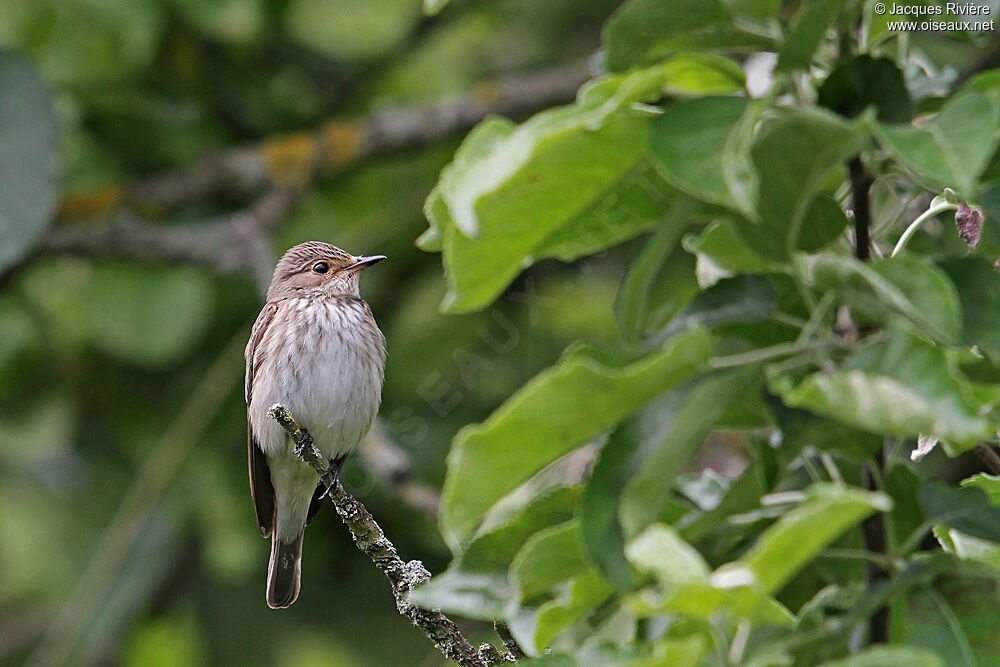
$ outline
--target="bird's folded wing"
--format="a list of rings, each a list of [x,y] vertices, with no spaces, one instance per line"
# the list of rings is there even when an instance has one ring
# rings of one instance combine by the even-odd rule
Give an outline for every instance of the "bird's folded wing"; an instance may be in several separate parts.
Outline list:
[[[265,456],[255,439],[249,414],[249,409],[252,397],[254,375],[261,361],[257,357],[258,349],[266,331],[274,319],[278,308],[277,304],[272,302],[267,304],[261,312],[253,326],[249,343],[246,349],[246,366],[245,397],[248,409],[248,463],[251,492],[258,524],[261,534],[266,537],[272,533],[274,526],[275,505],[274,492]]]

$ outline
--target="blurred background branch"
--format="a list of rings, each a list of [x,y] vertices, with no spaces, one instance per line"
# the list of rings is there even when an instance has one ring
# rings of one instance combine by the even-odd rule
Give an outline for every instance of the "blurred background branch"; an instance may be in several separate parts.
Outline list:
[[[382,108],[358,120],[330,120],[311,130],[267,138],[253,146],[222,151],[208,157],[195,165],[126,185],[105,185],[90,191],[66,196],[61,200],[57,217],[64,221],[105,215],[121,206],[141,211],[162,213],[197,200],[221,195],[252,196],[271,188],[286,186],[303,186],[318,176],[333,174],[365,160],[435,142],[467,131],[488,115],[500,115],[518,118],[548,107],[571,101],[577,90],[591,75],[590,56],[536,71],[503,77],[481,84],[471,93],[424,106]]]

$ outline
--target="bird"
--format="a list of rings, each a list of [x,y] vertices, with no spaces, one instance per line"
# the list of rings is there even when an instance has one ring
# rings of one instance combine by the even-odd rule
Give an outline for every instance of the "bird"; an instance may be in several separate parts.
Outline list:
[[[268,407],[280,402],[314,438],[314,444],[337,472],[345,458],[358,448],[373,423],[380,406],[386,354],[385,339],[367,303],[360,297],[359,278],[361,271],[386,258],[382,255],[354,256],[327,242],[311,241],[291,247],[277,263],[266,296],[266,302],[252,328],[246,351],[245,397],[247,406],[249,479],[260,534],[272,538],[265,600],[271,609],[288,608],[297,598],[300,590],[303,531],[319,507],[323,490],[316,471],[293,454],[294,444],[279,425],[267,415]]]

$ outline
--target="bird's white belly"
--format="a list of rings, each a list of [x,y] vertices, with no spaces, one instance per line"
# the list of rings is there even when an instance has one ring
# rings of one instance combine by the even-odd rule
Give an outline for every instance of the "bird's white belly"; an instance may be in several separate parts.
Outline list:
[[[354,452],[371,426],[381,401],[382,367],[380,353],[373,356],[362,338],[349,332],[358,330],[359,322],[352,321],[357,314],[350,310],[326,306],[310,311],[304,302],[292,304],[292,311],[307,318],[307,325],[299,328],[295,342],[274,341],[274,349],[265,350],[265,361],[255,378],[277,378],[276,382],[255,382],[250,412],[252,426],[258,443],[268,457],[293,457],[291,444],[277,424],[266,416],[266,409],[275,402],[284,404],[302,427],[310,432],[317,447],[328,460]]]

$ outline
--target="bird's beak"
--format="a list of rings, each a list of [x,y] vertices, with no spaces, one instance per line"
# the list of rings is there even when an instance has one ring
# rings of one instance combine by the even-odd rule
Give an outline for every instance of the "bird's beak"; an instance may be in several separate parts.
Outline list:
[[[373,255],[375,256],[358,257],[354,263],[344,267],[343,271],[352,271],[359,272],[380,261],[386,259],[386,255]]]

